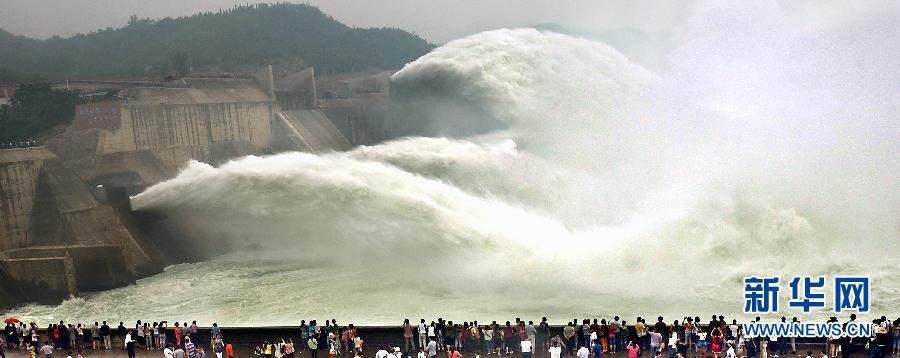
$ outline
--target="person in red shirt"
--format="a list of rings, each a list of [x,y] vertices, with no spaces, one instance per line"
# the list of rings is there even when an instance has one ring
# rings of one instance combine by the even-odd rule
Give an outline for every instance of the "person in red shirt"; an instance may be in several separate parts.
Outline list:
[[[182,347],[183,331],[178,322],[177,321],[174,325],[174,330],[176,342],[176,346],[178,347]]]

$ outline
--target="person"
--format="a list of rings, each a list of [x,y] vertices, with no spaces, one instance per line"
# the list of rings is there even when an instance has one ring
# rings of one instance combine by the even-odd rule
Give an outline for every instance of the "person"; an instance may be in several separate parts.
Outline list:
[[[386,358],[388,357],[388,353],[384,346],[380,346],[379,350],[375,353],[375,358]]]
[[[181,346],[176,346],[177,348],[174,353],[174,358],[185,358],[186,356],[185,352]]]
[[[550,327],[546,317],[543,316],[538,328],[538,338],[537,347],[540,347],[542,349],[549,349],[550,331]]]
[[[318,342],[316,337],[312,335],[310,335],[307,342],[307,346],[310,350],[310,357],[313,358],[317,358]]]
[[[638,358],[641,349],[640,348],[634,341],[629,341],[627,346],[626,349],[628,353],[628,358]]]
[[[487,355],[491,355],[493,350],[493,339],[494,331],[490,325],[483,326],[482,332],[485,349],[485,352],[487,352]]]
[[[590,354],[590,350],[585,346],[580,346],[576,353],[576,357],[579,358],[589,358]]]
[[[655,353],[660,351],[660,347],[662,340],[662,334],[658,332],[655,329],[649,332],[648,331],[650,346],[650,351]]]
[[[733,344],[729,344],[728,346],[728,350],[726,352],[726,358],[737,358],[735,349]]]
[[[558,336],[550,340],[548,351],[550,354],[550,358],[560,358],[563,350],[560,343],[559,338]]]
[[[178,322],[175,322],[174,327],[175,345],[178,347],[182,347],[183,333],[183,332]]]
[[[136,323],[134,333],[131,337],[136,340],[136,345],[140,348],[144,348],[146,343],[146,338],[144,334],[144,327],[141,321],[139,319]]]
[[[715,327],[711,332],[710,349],[713,353],[714,358],[720,358],[720,354],[723,352],[724,336],[721,327]]]
[[[635,332],[635,338],[633,339],[636,343],[642,350],[647,349],[648,345],[645,339],[647,336],[647,329],[643,321],[643,317],[637,317],[635,323],[633,327]]]
[[[532,350],[534,345],[532,339],[525,339],[520,342],[522,357],[523,358],[531,358],[532,356]]]
[[[707,355],[708,347],[707,336],[707,332],[701,330],[701,331],[696,333],[697,335],[696,350],[698,358],[705,358]]]
[[[49,341],[45,341],[44,345],[42,346],[40,350],[43,355],[44,353],[45,358],[52,358],[53,352],[53,348],[50,344]]]
[[[128,331],[124,339],[124,342],[127,352],[129,358],[135,358],[135,346],[136,342],[134,339],[131,331]]]
[[[301,323],[299,328],[300,330],[300,350],[302,351],[306,350],[306,343],[308,339],[308,335],[309,329],[307,325],[305,320],[301,320]]]
[[[608,345],[608,351],[613,354],[616,354],[617,350],[617,335],[619,328],[619,317],[615,315],[614,320],[608,323],[608,339],[607,337]]]
[[[420,347],[417,354],[417,358],[428,358],[426,353],[425,351],[426,347]]]
[[[110,328],[106,321],[102,321],[104,322],[100,328],[100,334],[103,341],[103,344],[106,350],[110,350],[111,349],[111,345]]]
[[[685,317],[683,321],[681,326],[684,327],[683,335],[685,339],[685,343],[686,343],[689,350],[692,348],[694,339],[693,337],[694,327],[694,323],[692,317]]]
[[[156,349],[160,348],[156,344],[156,340],[153,335],[153,331],[151,327],[150,322],[145,322],[143,327],[146,346],[144,347],[148,350]]]
[[[571,354],[574,347],[575,349],[576,340],[576,336],[574,324],[575,323],[571,322],[563,329],[563,336],[565,340],[563,344],[564,349],[567,356]]]
[[[81,349],[84,347],[84,331],[81,323],[78,323],[76,327],[76,331],[74,336],[75,342],[73,345],[74,348]],[[20,329],[20,346],[23,343],[24,329]],[[24,325],[21,327],[24,328]]]
[[[152,342],[153,349],[162,349],[166,346],[160,344],[159,337],[159,323],[157,322],[153,322],[150,332],[150,338]]]
[[[164,358],[174,358],[174,352],[169,345],[166,345],[163,352],[164,356]]]
[[[448,347],[448,349],[449,353],[447,358],[461,358],[461,354],[458,349],[457,350],[455,346],[452,346]]]
[[[438,318],[437,324],[433,320],[428,328],[428,338],[432,340],[436,340],[439,350],[444,350],[444,338],[446,333],[446,329],[445,324],[442,318]]]
[[[602,358],[602,357],[604,350],[603,346],[600,340],[595,340],[593,343],[592,350],[591,348],[593,358]]]
[[[525,328],[526,338],[531,341],[532,347],[536,346],[537,336],[537,330],[534,326],[532,321],[528,321],[528,325]]]
[[[116,332],[120,339],[122,343],[122,350],[126,350],[125,335],[126,337],[127,332],[123,322],[120,322],[118,326],[117,325],[117,330]]]
[[[190,358],[194,358],[196,355],[196,347],[195,345],[190,338],[191,337],[187,337],[184,339],[185,343],[184,350],[186,355]]]
[[[217,338],[221,340],[223,339],[222,335],[221,330],[218,326],[217,323],[214,322],[210,331],[211,342],[210,347],[214,347],[216,342]]]
[[[591,345],[590,338],[592,330],[591,327],[590,320],[584,319],[580,327],[581,329],[577,331],[580,333],[579,340],[579,344],[583,347],[587,347],[589,351]]]
[[[216,335],[214,340],[212,344],[213,350],[217,358],[223,358],[223,354],[225,349],[223,340],[222,339],[221,335]]]
[[[278,342],[277,340],[273,348],[273,349],[270,350],[274,358],[283,358],[284,354],[283,350],[284,346],[283,340],[279,340]]]
[[[744,344],[745,356],[748,358],[753,358],[757,352],[758,351],[758,347],[756,343],[756,339],[749,337],[745,337],[744,340]]]
[[[232,344],[230,343],[229,343],[225,345],[225,354],[226,358],[234,358],[234,349]]]
[[[654,326],[654,331],[658,333],[663,337],[669,338],[669,327],[664,321],[664,317],[660,316],[659,315],[658,320]]]
[[[676,343],[674,348],[677,356],[686,357],[689,347],[686,343],[686,341],[682,336]]]
[[[336,337],[334,333],[330,332],[328,335],[327,340],[328,346],[327,346],[329,358],[335,358],[339,349]]]
[[[352,339],[353,335],[353,331],[352,324],[341,332],[341,341],[346,352],[353,352],[353,343]]]
[[[354,344],[356,352],[363,352],[364,347],[364,343],[363,339],[359,336],[355,336],[354,339]]]
[[[413,329],[409,321],[409,319],[405,319],[402,327],[403,329],[403,335],[405,346],[406,352],[411,352],[416,347],[413,341]],[[420,330],[419,339],[419,346],[422,347],[424,346],[424,342],[423,337]],[[422,319],[419,328],[423,328],[424,323],[424,319]],[[346,342],[346,340],[343,341]]]
[[[433,339],[428,341],[427,346],[427,353],[429,358],[435,358],[437,355],[437,341]]]
[[[160,321],[159,324],[159,337],[160,345],[164,346],[168,343],[167,340],[167,321]]]
[[[73,353],[74,355],[74,350],[78,348],[79,342],[77,330],[75,324],[68,324],[62,326],[62,330],[66,333],[60,338],[64,339],[63,345],[64,344],[63,348],[68,350],[73,348]]]
[[[292,339],[289,339],[288,341],[284,343],[284,347],[285,355],[286,358],[294,358],[295,354],[295,345]]]

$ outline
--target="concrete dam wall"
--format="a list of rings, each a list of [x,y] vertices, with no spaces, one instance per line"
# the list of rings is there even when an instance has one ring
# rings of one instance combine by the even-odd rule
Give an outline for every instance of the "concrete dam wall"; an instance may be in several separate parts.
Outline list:
[[[139,241],[121,220],[122,212],[114,207],[100,203],[90,191],[88,185],[46,148],[29,148],[0,151],[0,233],[0,261],[2,280],[16,284],[2,289],[7,301],[27,299],[52,303],[84,290],[106,289],[129,283],[137,277],[159,271],[162,267],[151,243]],[[12,304],[0,300],[0,304]]]
[[[318,110],[293,110],[289,111],[282,111],[277,114],[277,119],[272,126],[277,134],[274,140],[273,149],[280,150],[296,150],[314,152],[319,152],[333,150],[348,150],[353,146],[341,132],[323,112]]]
[[[316,98],[314,73],[311,69],[273,81],[270,67],[262,79],[184,79],[151,87],[129,87],[121,90],[119,100],[77,105],[74,123],[68,130],[45,141],[47,147],[0,150],[0,309],[29,302],[55,303],[80,293],[120,287],[161,271],[167,265],[205,259],[222,253],[226,248],[211,244],[215,238],[204,237],[196,228],[157,212],[132,212],[129,198],[147,187],[173,177],[192,159],[218,166],[236,157],[297,150],[311,152],[341,151],[374,138],[365,127],[373,115],[383,116],[383,101],[367,100],[364,106],[352,98],[331,100],[320,105]]]
[[[271,142],[271,132],[270,119],[273,113],[272,103],[259,103],[220,103],[151,105],[143,104],[127,104],[123,106],[121,124],[120,128],[107,130],[100,138],[97,149],[99,154],[130,151],[151,150],[178,147],[206,146],[213,143],[240,142],[250,143],[256,149],[267,149]]]

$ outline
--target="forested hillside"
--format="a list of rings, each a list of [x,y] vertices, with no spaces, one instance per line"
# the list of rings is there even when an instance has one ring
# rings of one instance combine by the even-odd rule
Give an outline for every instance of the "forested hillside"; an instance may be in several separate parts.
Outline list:
[[[227,70],[232,67],[263,64],[277,58],[298,57],[321,72],[344,72],[369,69],[395,69],[429,51],[433,46],[417,35],[395,28],[365,29],[348,27],[309,5],[287,4],[238,6],[232,9],[172,19],[149,20],[132,17],[127,26],[117,29],[110,28],[67,38],[56,37],[45,40],[37,40],[13,35],[0,29],[0,53],[4,54],[0,66],[0,81],[19,81],[37,78],[50,79],[125,76],[160,76],[168,73],[211,68]]]

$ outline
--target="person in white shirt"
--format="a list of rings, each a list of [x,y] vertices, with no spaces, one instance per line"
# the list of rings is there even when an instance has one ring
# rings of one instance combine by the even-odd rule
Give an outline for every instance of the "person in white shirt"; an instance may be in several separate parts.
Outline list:
[[[433,340],[432,340],[428,342],[427,349],[427,353],[430,358],[433,358],[437,356],[437,343]]]
[[[426,348],[422,347],[419,350],[418,355],[417,353],[417,358],[427,358],[427,357],[425,353],[425,349]]]
[[[520,342],[521,346],[522,357],[525,358],[531,358],[532,354],[532,341],[527,339]]]
[[[174,352],[171,348],[170,346],[166,345],[165,349],[164,350],[164,358],[174,358]]]
[[[376,352],[375,357],[376,358],[388,358],[389,353],[388,353],[386,349],[383,346]]]
[[[559,343],[557,338],[553,338],[551,342],[549,350],[550,356],[552,358],[561,358],[562,348]]]
[[[424,319],[421,319],[417,329],[419,339],[419,343],[420,347],[424,347],[427,345],[427,341],[428,333],[430,330],[430,328],[426,326],[425,321]]]
[[[659,347],[661,343],[662,338],[661,334],[654,331],[650,331],[648,334],[650,335],[650,345],[652,354],[654,354],[659,351]]]
[[[589,358],[590,352],[587,347],[583,346],[579,348],[576,354],[577,358]]]
[[[729,345],[729,347],[726,353],[726,358],[736,358],[736,354],[735,352],[734,345]]]

